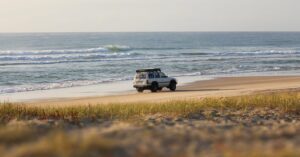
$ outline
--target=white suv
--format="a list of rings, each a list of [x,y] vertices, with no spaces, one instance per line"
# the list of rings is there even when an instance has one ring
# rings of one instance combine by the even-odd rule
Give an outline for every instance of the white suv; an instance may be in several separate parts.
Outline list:
[[[142,69],[136,70],[136,74],[134,78],[133,85],[133,86],[138,92],[142,92],[146,89],[150,89],[152,93],[153,92],[156,92],[161,90],[165,87],[171,89],[169,90],[174,91],[176,90],[177,80],[174,78],[166,76],[159,68],[154,68],[156,69]]]

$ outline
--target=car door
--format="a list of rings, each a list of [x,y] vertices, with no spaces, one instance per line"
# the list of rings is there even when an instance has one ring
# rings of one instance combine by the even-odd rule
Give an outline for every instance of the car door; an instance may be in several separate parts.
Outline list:
[[[148,79],[150,84],[152,84],[152,82],[156,81],[155,77],[153,72],[149,72],[148,75]]]
[[[159,72],[160,78],[161,82],[160,80],[162,86],[163,86],[165,87],[169,85],[169,80],[168,76],[166,76],[163,72]]]
[[[162,81],[158,72],[153,72],[154,78],[157,83],[158,81],[159,86],[162,86]]]

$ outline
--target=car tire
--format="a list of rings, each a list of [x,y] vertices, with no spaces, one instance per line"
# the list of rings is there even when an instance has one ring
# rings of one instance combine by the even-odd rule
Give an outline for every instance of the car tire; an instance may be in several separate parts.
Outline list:
[[[154,82],[153,82],[151,86],[151,92],[157,92],[157,91],[159,88],[158,83]]]
[[[145,90],[143,88],[136,88],[137,92],[141,93]]]
[[[171,91],[175,91],[176,89],[176,82],[175,81],[171,81],[169,87],[169,88]]]

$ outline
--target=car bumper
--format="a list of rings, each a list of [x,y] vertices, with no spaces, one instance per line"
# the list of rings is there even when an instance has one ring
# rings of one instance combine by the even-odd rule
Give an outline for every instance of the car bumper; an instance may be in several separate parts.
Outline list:
[[[132,86],[135,88],[149,88],[151,86],[147,84],[136,84]]]

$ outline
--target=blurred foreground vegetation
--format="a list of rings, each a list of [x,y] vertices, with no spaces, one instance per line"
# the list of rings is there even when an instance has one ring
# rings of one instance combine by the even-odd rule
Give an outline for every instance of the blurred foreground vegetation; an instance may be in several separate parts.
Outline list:
[[[74,157],[99,156],[196,156],[200,155],[207,156],[296,156],[300,154],[300,96],[298,92],[277,93],[217,98],[207,98],[196,100],[173,101],[161,103],[110,104],[66,106],[44,106],[4,103],[0,104],[0,156],[25,157],[70,156]]]

